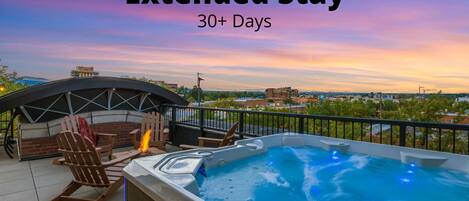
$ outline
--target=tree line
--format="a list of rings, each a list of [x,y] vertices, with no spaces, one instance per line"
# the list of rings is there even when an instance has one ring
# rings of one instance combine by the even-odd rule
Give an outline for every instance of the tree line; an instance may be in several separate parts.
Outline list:
[[[403,99],[399,99],[399,101],[386,100],[382,102],[378,102],[359,100],[333,100],[335,101],[327,100],[307,105],[305,111],[306,114],[312,114],[334,116],[344,116],[366,118],[375,118],[401,120],[431,122],[436,122],[440,121],[442,117],[449,113],[452,113],[457,116],[454,118],[455,124],[463,120],[469,110],[469,102],[458,102],[454,99],[440,93],[427,95],[425,98],[417,96]]]

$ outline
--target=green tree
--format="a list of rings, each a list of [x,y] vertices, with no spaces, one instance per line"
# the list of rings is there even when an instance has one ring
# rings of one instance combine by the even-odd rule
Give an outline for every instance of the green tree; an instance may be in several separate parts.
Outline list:
[[[17,73],[16,72],[8,73],[8,68],[6,67],[0,67],[0,96],[7,94],[20,89],[24,88],[26,86],[16,83],[15,81],[17,77]]]
[[[450,111],[452,107],[453,101],[439,92],[439,93],[431,95],[420,104],[417,107],[418,111],[417,112],[417,121],[430,121],[434,122],[438,121],[442,118],[443,114]]]
[[[360,117],[374,117],[376,114],[376,104],[370,101],[354,100],[355,101],[341,100],[332,101],[328,100],[313,104],[309,104],[306,109],[306,114],[312,114],[332,116],[339,116]]]
[[[190,93],[190,97],[196,102],[198,100],[199,92],[200,90],[200,101],[202,102],[204,99],[204,94],[202,89],[197,87],[198,86],[194,85]]]
[[[209,101],[213,101],[218,99],[229,98],[258,98],[263,97],[265,96],[264,92],[260,92],[254,91],[255,92],[245,91],[204,91],[204,100]]]
[[[397,110],[399,106],[398,103],[393,102],[395,101],[389,100],[384,100],[383,103],[383,108],[382,106],[383,111],[395,111]]]
[[[186,96],[190,90],[184,86],[181,86],[177,88],[176,93],[181,94],[185,97],[186,97]]]
[[[283,102],[285,105],[293,105],[296,103],[290,98],[286,98],[288,99],[284,99]]]
[[[236,99],[232,98],[225,98],[223,99],[219,99],[214,102],[215,103],[210,104],[210,107],[221,108],[229,108],[234,109],[241,108],[242,106],[242,104],[234,100]]]
[[[455,123],[459,123],[460,121],[464,120],[465,117],[469,115],[468,113],[469,111],[469,102],[457,102],[453,104],[454,112],[456,112],[458,116],[455,119]]]

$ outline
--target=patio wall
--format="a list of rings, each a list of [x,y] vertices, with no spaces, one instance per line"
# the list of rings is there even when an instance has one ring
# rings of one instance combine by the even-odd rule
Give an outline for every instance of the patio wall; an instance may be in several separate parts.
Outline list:
[[[49,122],[32,124],[22,123],[20,127],[19,146],[18,153],[21,160],[26,160],[51,156],[58,155],[57,148],[56,137],[55,139],[56,134],[60,132],[60,123],[62,119],[61,118]],[[140,123],[142,119],[142,113],[130,111],[99,111],[95,112],[85,113],[79,115],[87,119],[95,132],[110,133],[117,134],[117,138],[115,143],[115,147],[119,147],[130,146],[130,141],[128,133],[132,130],[140,127]]]

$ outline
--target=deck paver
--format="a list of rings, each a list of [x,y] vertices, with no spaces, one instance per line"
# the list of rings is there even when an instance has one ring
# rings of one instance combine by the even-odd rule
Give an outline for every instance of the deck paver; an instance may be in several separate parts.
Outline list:
[[[43,187],[38,187],[37,190],[39,201],[49,201],[56,196],[61,193],[64,188],[68,185],[71,180],[71,177],[70,180],[66,182],[63,182]],[[82,198],[95,198],[99,196],[98,192],[93,188],[89,187],[82,187],[76,192],[72,195]]]
[[[16,159],[10,159],[4,156],[0,150],[0,201],[48,201],[56,196],[72,181],[73,177],[68,167],[53,165],[52,161],[57,158],[51,158],[20,162]],[[105,189],[86,187],[82,187],[73,195],[82,198],[96,198]],[[124,201],[124,188],[122,185],[109,199],[109,201]],[[167,146],[169,152],[180,150],[177,147]],[[116,149],[115,152],[132,150],[132,147]]]
[[[26,177],[28,178],[24,178],[14,179],[0,184],[0,195],[4,195],[14,193],[30,190],[34,190],[35,189],[34,184],[32,177]]]
[[[19,192],[3,195],[0,196],[0,200],[3,201],[38,201],[37,199],[36,190],[32,189],[30,190]]]

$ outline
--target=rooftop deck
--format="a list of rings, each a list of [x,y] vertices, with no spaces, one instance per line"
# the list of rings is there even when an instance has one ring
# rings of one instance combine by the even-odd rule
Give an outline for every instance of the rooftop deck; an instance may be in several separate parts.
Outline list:
[[[0,201],[49,201],[60,193],[72,180],[73,176],[68,167],[63,166],[53,165],[52,161],[57,158],[51,158],[21,162],[16,159],[10,159],[2,150],[0,153]],[[82,198],[97,198],[103,189],[87,187],[84,186],[72,195]],[[125,200],[123,186],[107,200],[111,201],[121,201]],[[116,152],[129,150],[131,148],[121,148],[119,149],[115,149]],[[177,150],[174,146],[167,149],[173,151]]]
[[[240,122],[241,126],[238,130],[239,137],[257,137],[282,132],[289,131],[314,135],[318,135],[377,143],[389,144],[397,146],[409,147],[462,154],[468,154],[469,125],[440,124],[384,120],[331,117],[248,111],[230,110],[173,106],[166,114],[171,123],[169,127],[175,131],[172,139],[196,139],[201,133],[208,134],[209,130],[222,132],[235,122]],[[56,196],[72,181],[73,177],[68,167],[53,165],[52,161],[57,158],[51,158],[19,162],[17,158],[11,160],[2,149],[0,153],[0,201],[20,201],[24,200],[39,201],[50,200]],[[94,198],[100,195],[102,189],[83,187],[74,196],[85,198]],[[121,188],[108,199],[113,201],[124,200],[124,190]],[[375,134],[373,125],[379,125],[379,132]],[[176,126],[189,126],[191,130],[184,130]],[[131,149],[129,148],[116,149],[114,153]],[[175,151],[179,148],[170,146],[169,151]],[[419,128],[423,130],[423,134],[419,133]],[[181,144],[173,141],[173,145]]]
[[[60,193],[64,187],[70,183],[73,177],[68,167],[53,165],[52,161],[57,158],[51,158],[29,161],[25,161],[21,162],[16,159],[9,159],[2,150],[0,161],[0,200],[5,201],[49,201]],[[83,187],[75,195],[85,198],[91,198],[99,196],[98,189],[93,188]],[[122,187],[112,197],[110,200],[115,201],[119,200],[120,201],[124,200]]]

